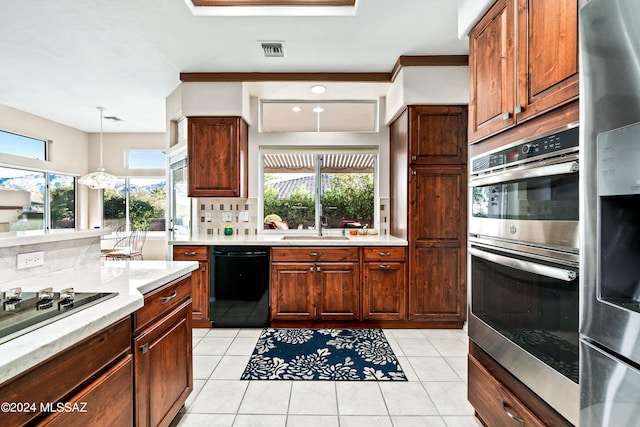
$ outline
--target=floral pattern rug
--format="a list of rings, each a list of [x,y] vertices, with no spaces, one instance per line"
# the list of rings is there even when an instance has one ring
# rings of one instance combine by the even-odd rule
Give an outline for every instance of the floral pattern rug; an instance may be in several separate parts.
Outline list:
[[[246,368],[241,377],[242,380],[366,380],[381,381],[385,380],[408,381],[394,353],[381,329],[282,329],[264,328]]]

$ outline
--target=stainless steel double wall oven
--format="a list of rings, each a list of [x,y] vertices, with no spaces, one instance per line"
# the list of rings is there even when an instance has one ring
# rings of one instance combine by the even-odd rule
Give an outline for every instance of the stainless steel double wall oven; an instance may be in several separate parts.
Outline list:
[[[469,334],[472,340],[574,425],[578,423],[579,324],[579,128],[574,124],[552,132],[514,143],[471,158],[470,187],[469,249],[470,299]]]

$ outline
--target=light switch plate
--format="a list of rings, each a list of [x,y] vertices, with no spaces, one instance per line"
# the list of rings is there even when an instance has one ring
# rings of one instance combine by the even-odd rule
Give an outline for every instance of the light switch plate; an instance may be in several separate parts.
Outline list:
[[[231,222],[232,220],[232,213],[229,211],[224,211],[222,214],[222,220],[226,222]]]
[[[241,211],[239,214],[239,221],[242,222],[249,222],[249,212],[247,211]]]
[[[205,219],[207,222],[211,222],[212,220],[212,213],[210,211],[206,211],[205,214]]]

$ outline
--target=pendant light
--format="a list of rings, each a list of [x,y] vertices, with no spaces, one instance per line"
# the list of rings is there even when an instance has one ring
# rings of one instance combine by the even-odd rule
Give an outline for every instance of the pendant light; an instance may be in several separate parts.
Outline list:
[[[104,107],[96,107],[100,112],[100,163],[97,172],[90,173],[82,177],[78,181],[79,184],[86,185],[93,189],[114,188],[118,182],[118,178],[105,172],[103,165],[103,115]]]

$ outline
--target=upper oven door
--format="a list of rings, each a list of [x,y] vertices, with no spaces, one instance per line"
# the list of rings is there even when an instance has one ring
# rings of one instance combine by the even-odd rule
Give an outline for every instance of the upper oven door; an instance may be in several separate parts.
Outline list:
[[[578,155],[570,155],[552,160],[537,162],[485,175],[472,176],[470,180],[471,211],[469,225],[469,231],[472,235],[511,240],[547,246],[578,249],[579,190],[578,173]]]

